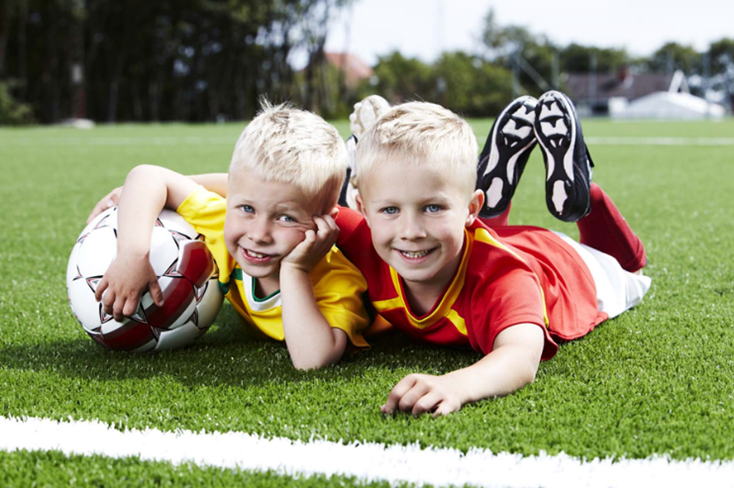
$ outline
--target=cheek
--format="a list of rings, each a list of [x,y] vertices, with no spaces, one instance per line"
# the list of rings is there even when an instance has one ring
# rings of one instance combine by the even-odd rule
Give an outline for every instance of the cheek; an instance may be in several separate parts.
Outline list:
[[[304,240],[305,236],[305,229],[289,228],[291,229],[282,229],[274,233],[274,238],[279,244],[283,246],[284,250],[289,252]]]

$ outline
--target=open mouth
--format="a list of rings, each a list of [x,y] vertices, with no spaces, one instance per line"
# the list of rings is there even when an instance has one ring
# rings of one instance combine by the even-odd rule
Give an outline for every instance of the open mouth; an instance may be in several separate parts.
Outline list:
[[[244,248],[240,248],[242,252],[243,257],[249,262],[254,263],[263,263],[270,260],[275,256],[267,254]]]
[[[397,250],[401,255],[404,259],[410,262],[416,262],[420,261],[425,258],[434,251],[436,248],[426,250],[414,251]]]

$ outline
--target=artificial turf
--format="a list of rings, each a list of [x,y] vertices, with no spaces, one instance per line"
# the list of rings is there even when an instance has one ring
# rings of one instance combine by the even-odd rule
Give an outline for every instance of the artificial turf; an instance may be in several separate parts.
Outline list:
[[[309,477],[299,477],[284,475],[272,471],[257,472],[211,467],[200,467],[192,463],[173,464],[165,462],[143,461],[135,457],[116,459],[96,455],[92,456],[66,455],[58,451],[38,452],[21,451],[9,452],[0,451],[0,470],[3,474],[3,486],[36,487],[61,486],[105,488],[116,487],[146,488],[175,487],[207,488],[222,487],[250,487],[255,486],[267,488],[292,487],[303,488],[362,487],[384,488],[410,486],[404,483],[394,484],[383,482],[366,483],[353,477],[316,475]]]
[[[594,177],[615,201],[646,245],[653,287],[639,307],[603,324],[583,339],[562,345],[556,358],[541,364],[536,381],[512,396],[477,403],[443,419],[381,416],[379,409],[393,384],[410,372],[444,373],[479,360],[477,353],[414,345],[397,333],[374,340],[372,350],[349,357],[334,367],[312,372],[294,371],[283,344],[256,341],[245,336],[231,307],[225,306],[213,329],[188,349],[153,355],[134,355],[103,350],[88,338],[70,314],[63,278],[69,253],[91,207],[137,164],[159,164],[187,174],[225,170],[241,125],[104,125],[88,132],[57,128],[0,129],[0,277],[0,415],[103,420],[121,427],[245,432],[307,440],[313,437],[347,441],[367,441],[469,449],[473,447],[527,454],[563,452],[585,458],[616,456],[643,458],[656,453],[679,459],[694,457],[729,461],[734,455],[734,213],[730,204],[734,190],[734,145],[589,145],[596,165]],[[588,138],[633,137],[724,138],[734,134],[734,121],[691,123],[616,123],[594,120],[583,123]],[[535,150],[514,200],[511,223],[540,225],[578,236],[574,226],[555,221],[545,209],[542,157]],[[0,454],[0,464],[53,463],[55,454]],[[481,143],[492,122],[483,120],[472,123]],[[139,470],[135,462],[112,462],[119,469]],[[336,124],[347,136],[347,123]],[[154,467],[155,472],[169,473],[168,468]]]

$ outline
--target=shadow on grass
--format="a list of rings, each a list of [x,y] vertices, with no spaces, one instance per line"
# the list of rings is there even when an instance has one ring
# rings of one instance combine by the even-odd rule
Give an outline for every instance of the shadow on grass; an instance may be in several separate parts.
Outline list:
[[[397,370],[440,374],[466,366],[478,360],[480,356],[469,350],[451,350],[412,343],[405,335],[395,331],[370,339],[371,350],[347,353],[337,366],[311,371],[294,370],[285,344],[276,341],[255,339],[248,336],[235,314],[224,312],[209,332],[191,345],[179,350],[137,354],[106,350],[86,337],[35,344],[21,344],[0,346],[0,369],[38,372],[47,372],[94,381],[116,381],[130,379],[149,379],[163,375],[189,387],[229,385],[243,387],[275,383],[348,379],[360,376],[367,370],[379,369],[387,372]]]

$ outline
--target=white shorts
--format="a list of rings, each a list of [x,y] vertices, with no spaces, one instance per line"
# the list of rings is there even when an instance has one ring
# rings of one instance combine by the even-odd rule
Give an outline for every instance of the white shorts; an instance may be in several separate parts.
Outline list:
[[[596,285],[598,310],[606,313],[610,319],[635,306],[640,302],[651,286],[651,278],[640,274],[631,273],[623,269],[615,258],[607,254],[575,241],[563,233],[555,232],[578,253],[589,269]]]

